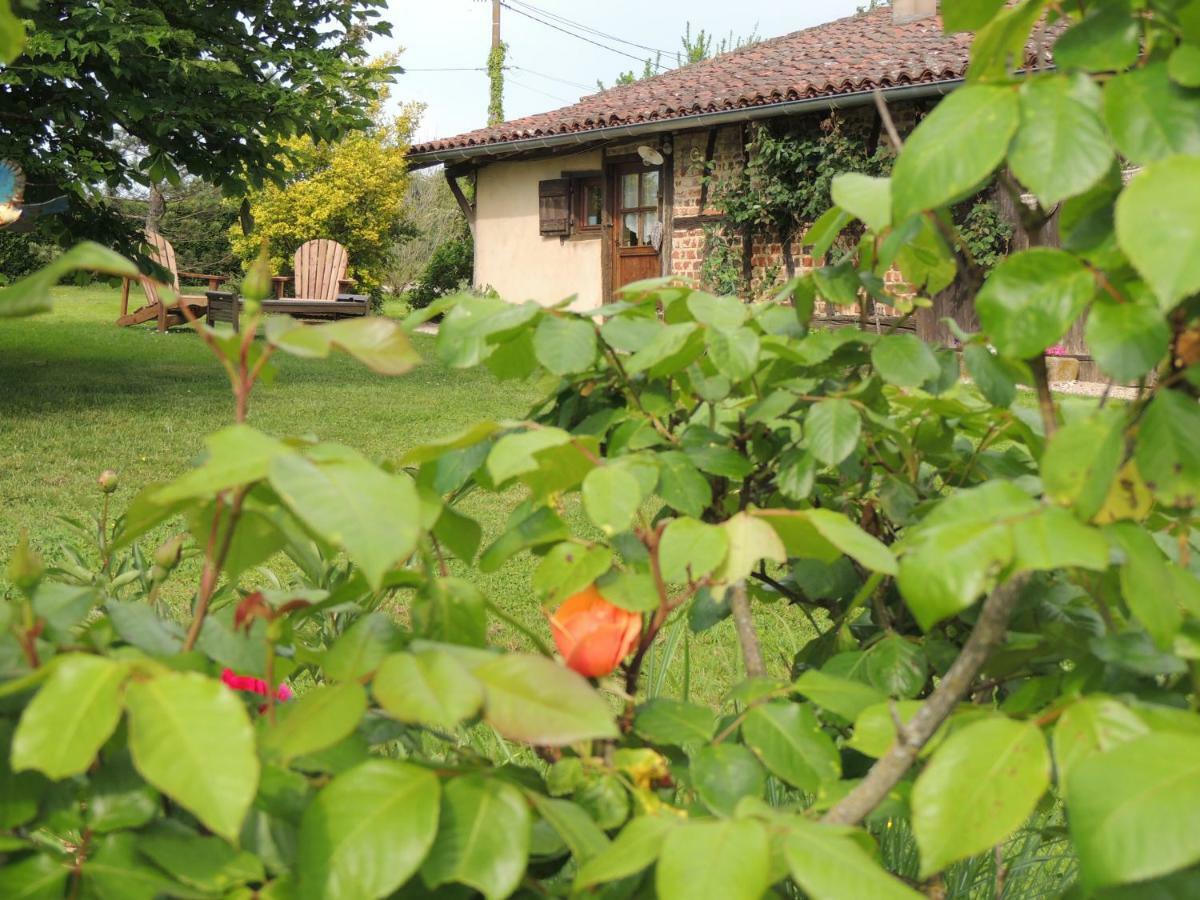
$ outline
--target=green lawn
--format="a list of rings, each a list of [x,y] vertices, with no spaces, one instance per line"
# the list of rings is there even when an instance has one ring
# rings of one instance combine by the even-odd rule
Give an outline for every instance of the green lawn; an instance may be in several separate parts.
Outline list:
[[[116,289],[63,287],[55,290],[55,311],[39,317],[0,321],[0,460],[0,558],[6,560],[23,528],[50,560],[70,531],[56,517],[88,515],[98,507],[96,476],[107,467],[120,474],[117,510],[141,487],[182,473],[200,449],[205,435],[232,421],[233,408],[224,374],[197,337],[184,328],[160,336],[151,325],[121,329],[113,326],[120,302]],[[280,359],[276,382],[256,388],[249,421],[262,430],[279,435],[310,435],[351,445],[380,460],[396,458],[408,448],[458,430],[477,419],[520,416],[537,396],[530,386],[497,383],[486,371],[450,371],[433,360],[432,338],[416,336],[416,346],[428,362],[402,378],[378,376],[343,355],[326,360]],[[676,641],[670,673],[661,688],[676,695],[682,687],[682,659],[689,654],[692,691],[709,698],[739,676],[735,641],[727,622],[698,637]],[[526,553],[492,576],[476,576],[482,589],[520,620],[548,635],[548,629],[528,585],[534,561]],[[796,609],[775,606],[762,608],[762,631],[770,665],[782,675],[787,660],[812,633]],[[501,498],[475,494],[462,507],[482,523],[487,537],[498,532],[520,495],[514,492]]]

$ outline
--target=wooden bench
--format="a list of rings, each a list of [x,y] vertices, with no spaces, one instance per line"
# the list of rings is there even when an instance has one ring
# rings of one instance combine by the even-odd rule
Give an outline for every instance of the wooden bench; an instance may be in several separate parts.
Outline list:
[[[369,313],[370,301],[367,295],[341,294],[334,300],[317,300],[289,298],[266,300],[261,303],[263,313],[286,315],[305,320],[326,321],[365,316]],[[210,326],[222,322],[231,323],[235,332],[240,331],[240,318],[244,301],[230,292],[210,291],[206,293],[208,302],[205,322]]]

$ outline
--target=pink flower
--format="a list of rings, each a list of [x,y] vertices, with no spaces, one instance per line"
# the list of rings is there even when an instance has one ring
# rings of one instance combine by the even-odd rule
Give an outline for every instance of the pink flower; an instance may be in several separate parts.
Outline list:
[[[222,680],[225,685],[234,690],[256,694],[263,697],[267,697],[269,693],[268,684],[263,680],[249,676],[239,675],[229,668],[225,668],[222,673]],[[284,702],[291,700],[294,695],[290,687],[285,684],[280,684],[276,692],[277,701]]]

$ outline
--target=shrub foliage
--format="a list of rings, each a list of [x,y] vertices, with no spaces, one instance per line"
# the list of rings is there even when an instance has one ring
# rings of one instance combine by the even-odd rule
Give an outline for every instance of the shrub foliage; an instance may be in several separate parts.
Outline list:
[[[1009,68],[1048,2],[946,4],[949,27],[977,28],[969,79],[911,134],[889,178],[840,176],[809,242],[828,247],[854,221],[862,240],[771,302],[749,305],[668,281],[639,284],[590,314],[473,296],[440,299],[403,325],[373,318],[312,327],[268,319],[260,342],[251,308],[240,336],[195,326],[230,376],[235,422],[210,438],[198,464],[177,480],[147,487],[117,516],[107,473],[92,548],[49,568],[24,546],[9,563],[13,593],[0,608],[0,896],[369,897],[475,891],[487,897],[528,896],[899,898],[941,893],[990,859],[990,894],[1027,872],[1030,840],[1055,840],[1077,896],[1194,896],[1200,876],[1200,724],[1195,683],[1200,595],[1194,511],[1200,485],[1200,246],[1200,100],[1194,63],[1200,25],[1196,4],[1149,0],[1131,14],[1111,3],[1078,3],[1056,43],[1057,70],[1015,78]],[[400,375],[417,361],[404,331],[444,313],[435,351],[446,363],[544,383],[546,396],[522,421],[479,422],[460,434],[373,461],[344,446],[264,434],[246,419],[252,388],[277,354],[347,352],[384,374]],[[1033,246],[997,264],[974,299],[982,331],[963,336],[964,385],[957,357],[905,334],[810,330],[814,300],[850,304],[867,291],[896,306],[880,277],[895,261],[924,296],[970,265],[948,210],[994,177],[1039,199],[1023,224],[1032,237],[1061,202],[1063,249]],[[705,628],[732,617],[746,673],[717,706],[643,694],[641,667],[666,627]],[[532,588],[548,606],[563,665],[532,630],[527,653],[489,646],[489,619],[515,621],[474,583],[524,552],[539,557]],[[1062,404],[1047,387],[1043,354],[1084,314],[1094,355],[1113,379],[1143,381],[1135,401]],[[769,602],[800,604],[819,631],[787,666],[761,655],[752,610]],[[457,501],[471,491],[521,494],[507,528],[489,541]],[[181,618],[159,600],[183,553],[200,559],[201,576]],[[917,864],[888,871],[877,852],[895,827],[915,836]],[[246,574],[278,552],[295,564],[292,578],[252,591]],[[0,311],[31,311],[40,283],[0,291]],[[145,536],[168,520],[183,530],[153,552]],[[565,507],[578,499],[588,523],[575,529]],[[1018,384],[1032,385],[1036,404],[1018,402]],[[1117,159],[1140,166],[1126,185]]]

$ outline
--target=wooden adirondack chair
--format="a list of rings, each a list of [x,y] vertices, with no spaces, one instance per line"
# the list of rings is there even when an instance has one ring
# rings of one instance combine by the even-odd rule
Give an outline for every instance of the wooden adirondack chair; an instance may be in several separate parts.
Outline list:
[[[297,299],[335,301],[339,295],[348,292],[352,282],[346,276],[348,265],[348,255],[346,249],[336,241],[325,239],[307,241],[297,249],[294,259],[294,276],[280,276],[275,278],[276,297],[281,300],[284,296],[284,287],[288,281],[295,281],[293,296]]]
[[[348,256],[345,248],[333,240],[319,239],[307,242],[298,248],[294,261],[295,276],[275,276],[274,280],[276,299],[262,302],[261,309],[266,314],[284,314],[307,320],[326,321],[368,315],[371,301],[368,296],[347,293],[353,283],[345,277],[348,265]],[[237,332],[240,328],[242,300],[229,292],[209,291],[208,295],[207,322],[211,325],[228,321]],[[284,297],[284,286],[291,281],[295,282],[294,297]]]
[[[123,280],[121,312],[116,324],[120,326],[129,326],[157,319],[158,331],[165,332],[168,327],[188,321],[177,305],[168,306],[163,301],[160,291],[161,285],[150,277],[142,275],[138,279],[148,303],[131,313],[128,310],[131,279],[127,278]],[[174,249],[169,240],[158,232],[146,232],[145,240],[151,247],[151,258],[170,273],[172,281],[170,286],[178,297],[178,305],[185,305],[197,317],[203,317],[208,302],[205,295],[183,294],[180,285],[180,278],[199,279],[208,281],[208,290],[217,291],[224,280],[224,276],[178,271]]]

